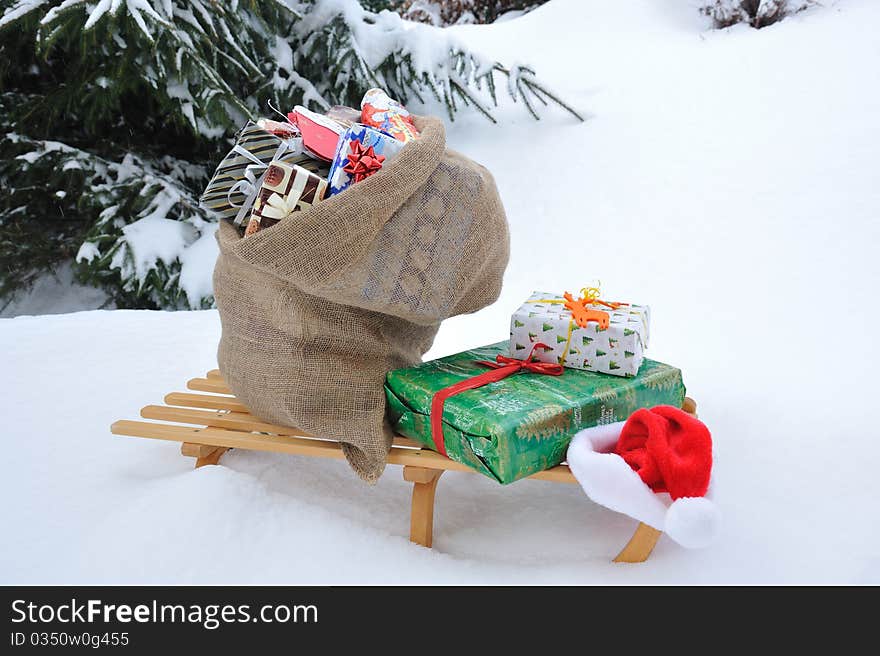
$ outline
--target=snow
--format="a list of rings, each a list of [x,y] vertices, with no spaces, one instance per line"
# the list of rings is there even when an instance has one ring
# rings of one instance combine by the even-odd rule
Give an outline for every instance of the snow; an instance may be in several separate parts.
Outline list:
[[[199,299],[212,296],[213,292],[211,275],[205,275],[212,272],[219,252],[215,235],[218,228],[217,224],[206,225],[198,239],[180,253],[181,269],[179,282],[188,299]]]
[[[464,46],[453,31],[424,24],[405,21],[395,12],[384,10],[366,20],[367,13],[356,0],[317,0],[314,8],[295,25],[295,33],[303,38],[324,26],[337,16],[341,17],[352,31],[352,46],[356,54],[372,69],[378,69],[388,57],[394,57],[397,52],[410,58],[410,64],[417,77],[429,76],[436,86],[440,87],[450,78],[455,78],[457,72],[450,69],[450,51],[462,51]],[[474,52],[476,74],[482,73],[491,63]]]
[[[72,153],[76,152],[74,149],[60,142],[54,141],[40,141],[41,150],[29,151],[18,156],[15,158],[31,164],[44,155],[48,153],[61,151],[62,152]]]
[[[125,226],[122,230],[126,246],[118,250],[111,261],[110,268],[121,268],[123,278],[133,275],[142,281],[160,260],[169,265],[180,257],[184,257],[185,251],[195,240],[196,230],[190,223],[157,217],[163,213],[158,206],[153,215],[135,221]],[[168,209],[177,201],[169,195]],[[133,272],[129,271],[133,266]]]
[[[0,304],[0,317],[13,317],[21,315],[33,315],[56,314],[113,306],[107,294],[102,290],[79,284],[74,279],[71,263],[66,261],[54,271],[40,276],[29,289],[20,291],[13,296],[6,305]],[[5,366],[1,371],[6,371]]]
[[[163,24],[167,27],[168,23],[153,8],[146,0],[126,0],[126,8],[142,32],[149,40],[153,40],[152,34],[147,26],[146,21],[143,16],[144,13],[157,22]]]
[[[83,242],[78,250],[75,260],[77,262],[89,262],[95,258],[100,256],[100,251],[97,245],[93,242]]]
[[[493,126],[475,114],[459,114],[449,131],[449,145],[488,166],[498,183],[511,224],[512,258],[499,303],[481,312],[444,323],[430,357],[504,338],[510,313],[535,289],[573,290],[600,278],[605,296],[651,303],[653,314],[651,357],[679,365],[715,441],[714,500],[723,515],[720,537],[707,550],[685,550],[664,536],[647,564],[618,566],[609,561],[632,533],[635,521],[590,502],[578,487],[526,480],[504,488],[478,475],[448,472],[439,483],[433,551],[407,542],[410,488],[393,466],[373,489],[365,486],[341,462],[231,451],[220,466],[194,470],[173,444],[110,436],[108,427],[214,366],[219,324],[216,312],[93,312],[0,320],[0,341],[16,345],[0,354],[0,409],[8,445],[0,492],[5,499],[0,518],[9,529],[0,543],[0,583],[134,582],[401,583],[425,582],[548,583],[880,583],[880,529],[876,508],[880,482],[871,464],[880,458],[880,436],[871,418],[876,399],[878,305],[874,301],[880,209],[876,154],[880,139],[880,90],[869,82],[880,64],[880,2],[850,0],[814,7],[760,31],[741,26],[712,32],[691,1],[555,0],[519,18],[487,26],[454,26],[449,34],[501,61],[527,60],[565,99],[592,116],[583,124],[552,108],[536,123],[508,101],[498,110],[501,125]]]
[[[133,223],[125,225],[131,209],[118,204],[105,206],[99,215],[100,223],[122,227],[122,236],[109,246],[101,235],[92,236],[93,241],[82,242],[75,259],[79,262],[88,262],[101,255],[102,247],[113,252],[109,267],[119,269],[125,289],[138,289],[152,273],[164,268],[186,263],[187,290],[207,290],[207,297],[187,297],[180,305],[192,308],[199,308],[210,302],[212,266],[210,247],[200,236],[216,232],[216,224],[210,224],[190,210],[197,203],[183,183],[187,178],[201,177],[202,171],[196,166],[164,155],[154,165],[148,165],[129,153],[119,163],[91,157],[83,151],[52,141],[31,141],[32,149],[17,158],[32,162],[50,152],[60,151],[70,156],[60,164],[62,169],[77,168],[87,171],[93,195],[99,198],[117,185],[140,184],[140,193],[149,199]],[[20,135],[8,134],[7,139],[25,141]],[[200,244],[195,253],[186,252],[196,244]]]
[[[704,497],[689,498],[685,497],[676,500],[671,504],[666,514],[664,529],[666,535],[686,548],[706,548],[715,542],[720,534],[721,519],[716,506],[711,500]]]
[[[56,19],[58,16],[76,6],[82,6],[88,9],[87,0],[64,0],[62,3],[49,9],[40,21],[40,24],[47,25]]]
[[[115,0],[100,0],[91,12],[83,28],[87,30],[94,26],[97,22],[105,13],[111,9],[111,3]],[[118,5],[118,2],[113,3]]]
[[[48,2],[48,0],[18,0],[15,4],[8,8],[0,18],[0,28],[26,14],[37,9]]]

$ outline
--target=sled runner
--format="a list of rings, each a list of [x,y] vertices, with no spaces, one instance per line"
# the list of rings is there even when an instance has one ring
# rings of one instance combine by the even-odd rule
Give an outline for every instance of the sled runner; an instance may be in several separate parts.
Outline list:
[[[110,427],[114,435],[150,438],[181,442],[181,454],[196,459],[195,466],[216,465],[224,453],[232,448],[276,452],[315,457],[345,459],[339,443],[305,434],[294,429],[266,423],[253,416],[231,393],[218,370],[212,370],[203,378],[191,379],[186,387],[194,392],[171,392],[164,398],[165,405],[148,405],[141,409],[141,417],[158,422],[119,420]],[[413,483],[410,540],[425,547],[432,547],[434,499],[437,484],[443,472],[449,470],[477,473],[470,468],[422,447],[417,442],[401,437],[396,437],[388,457],[388,465],[402,465],[404,480]],[[615,558],[615,562],[641,563],[648,558],[662,533],[641,522],[631,539]],[[567,465],[562,464],[528,478],[563,483],[577,483]],[[696,403],[687,397],[682,409],[695,415]]]

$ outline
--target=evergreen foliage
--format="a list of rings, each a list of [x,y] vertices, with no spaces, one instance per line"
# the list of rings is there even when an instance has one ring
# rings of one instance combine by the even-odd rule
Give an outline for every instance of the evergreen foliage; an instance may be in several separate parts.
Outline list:
[[[752,27],[759,29],[776,23],[791,14],[804,9],[813,4],[813,0],[709,0],[702,6],[702,12],[711,17],[716,28],[725,28],[740,23],[746,23]]]
[[[409,20],[443,26],[456,24],[477,23],[482,24],[491,23],[507,12],[516,11],[528,11],[546,2],[546,0],[392,0],[393,9]]]
[[[350,0],[0,0],[0,181],[7,192],[0,197],[0,308],[13,291],[29,283],[35,274],[77,254],[79,280],[107,288],[120,307],[199,308],[211,304],[211,296],[187,297],[185,286],[187,250],[213,235],[213,219],[197,206],[198,197],[216,163],[228,149],[230,136],[248,119],[266,114],[266,102],[285,109],[300,103],[319,110],[335,103],[357,106],[365,90],[378,85],[405,102],[433,97],[444,103],[450,116],[470,105],[493,121],[497,78],[510,95],[537,119],[536,107],[552,102],[581,118],[540,83],[528,67],[507,67],[471,53],[446,31],[425,25],[407,25],[397,14],[382,10],[396,3],[371,0],[369,10]],[[134,238],[147,232],[174,237],[166,248],[146,248]]]

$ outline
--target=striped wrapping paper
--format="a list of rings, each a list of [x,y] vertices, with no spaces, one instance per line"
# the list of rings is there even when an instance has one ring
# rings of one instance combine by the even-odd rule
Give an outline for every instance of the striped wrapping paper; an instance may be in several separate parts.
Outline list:
[[[256,180],[255,188],[259,189],[262,175],[279,150],[283,140],[249,121],[237,135],[236,145],[245,149],[260,161],[261,165],[233,149],[221,161],[200,198],[201,205],[225,219],[233,220],[248,197],[247,192],[240,187],[251,187],[247,184],[239,185],[237,189],[230,193],[234,186],[246,178],[247,167],[252,166],[251,171]],[[297,165],[321,177],[326,177],[329,171],[329,164],[314,159],[297,148],[293,152],[289,150],[278,157],[278,161]],[[248,210],[242,217],[246,219],[251,214]]]
[[[269,166],[263,183],[255,200],[251,217],[245,232],[246,237],[275,224],[297,211],[301,211],[324,199],[328,184],[326,180],[296,165],[292,165],[282,162],[274,162]]]

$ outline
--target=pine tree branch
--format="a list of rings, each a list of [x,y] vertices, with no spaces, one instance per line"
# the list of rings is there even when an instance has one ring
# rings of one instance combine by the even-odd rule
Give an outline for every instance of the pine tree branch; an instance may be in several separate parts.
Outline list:
[[[211,299],[187,299],[180,284],[180,261],[156,259],[145,267],[133,256],[136,247],[127,228],[143,220],[166,221],[193,238],[213,229],[212,219],[198,208],[198,198],[209,168],[227,148],[228,138],[246,118],[255,118],[270,97],[283,106],[345,104],[357,107],[366,89],[381,86],[403,101],[443,103],[451,119],[470,106],[493,123],[498,102],[497,77],[506,81],[511,98],[537,119],[539,106],[558,105],[582,121],[581,115],[546,88],[528,67],[508,67],[469,50],[451,31],[406,23],[395,14],[367,12],[353,0],[254,0],[223,2],[197,0],[0,0],[4,6],[0,20],[0,90],[0,133],[25,132],[15,138],[0,136],[0,185],[12,192],[0,194],[0,230],[22,239],[0,245],[0,256],[46,268],[60,256],[82,255],[76,275],[111,290],[120,307],[201,307]],[[28,281],[29,272],[0,281],[0,294]],[[77,154],[53,147],[50,142],[77,149]],[[32,215],[47,217],[38,224],[24,219]],[[34,161],[15,159],[22,154]]]

